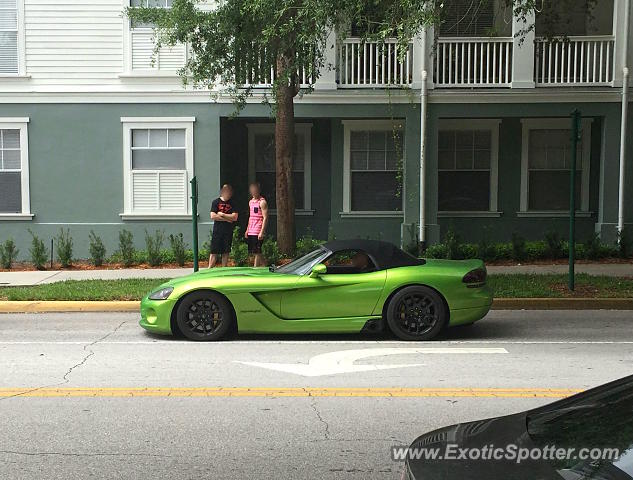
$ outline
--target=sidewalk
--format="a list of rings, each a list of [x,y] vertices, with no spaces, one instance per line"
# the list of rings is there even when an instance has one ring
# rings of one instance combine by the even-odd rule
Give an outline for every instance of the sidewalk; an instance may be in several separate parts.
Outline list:
[[[83,270],[0,272],[0,286],[30,286],[58,282],[68,280],[106,280],[144,278],[172,278],[192,273],[192,268],[174,268],[172,269],[129,269],[107,270]],[[488,272],[492,274],[566,274],[569,266],[562,264],[556,265],[528,265],[506,266],[487,266]],[[623,264],[578,264],[575,269],[576,273],[586,273],[592,275],[601,275],[619,277],[629,276],[633,278],[633,263]]]

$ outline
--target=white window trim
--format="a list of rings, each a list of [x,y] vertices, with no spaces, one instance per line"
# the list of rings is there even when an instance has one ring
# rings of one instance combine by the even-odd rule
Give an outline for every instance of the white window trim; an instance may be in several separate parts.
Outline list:
[[[489,130],[491,134],[490,182],[490,187],[489,210],[481,212],[477,211],[466,211],[462,212],[454,211],[444,211],[438,212],[438,215],[445,216],[483,217],[491,213],[493,217],[502,215],[498,210],[498,169],[499,147],[499,132],[501,119],[483,119],[461,118],[459,119],[442,119],[439,121],[438,132],[443,129],[450,130]]]
[[[121,122],[123,126],[123,156],[124,190],[124,212],[119,215],[123,219],[146,219],[150,218],[171,219],[180,219],[191,215],[191,205],[189,201],[191,194],[190,182],[194,175],[194,148],[193,127],[196,117],[121,117]],[[185,201],[186,209],[182,211],[171,211],[159,212],[155,210],[149,211],[141,211],[132,209],[132,201],[133,195],[131,177],[132,167],[131,144],[131,130],[136,129],[185,129],[185,162],[187,174],[186,182],[187,186],[187,200]]]
[[[571,123],[571,118],[531,118],[527,119],[521,119],[522,127],[521,179],[520,192],[520,210],[516,216],[527,216],[525,214],[536,213],[540,216],[557,216],[562,210],[540,211],[529,210],[528,205],[529,201],[528,182],[529,148],[529,136],[530,130],[537,129],[570,129]],[[581,181],[581,203],[579,212],[589,212],[590,163],[591,149],[591,131],[592,119],[588,118],[582,118],[581,123],[582,132],[581,139],[582,168]]]
[[[20,213],[0,213],[0,220],[29,220],[33,218],[30,208],[30,193],[29,170],[28,139],[28,128],[29,118],[0,117],[0,129],[18,129],[20,132],[20,147],[21,169],[21,196],[22,204]]]
[[[295,123],[295,135],[303,135],[304,139],[304,157],[305,161],[304,168],[304,208],[296,210],[296,215],[309,216],[314,213],[311,207],[311,154],[312,150],[311,145],[311,135],[312,123]],[[271,123],[247,123],[248,135],[248,174],[249,182],[256,181],[255,138],[256,134],[275,134],[275,125]],[[276,210],[271,209],[270,214],[275,216]]]
[[[124,69],[124,73],[118,76],[121,78],[146,78],[150,77],[165,78],[177,78],[178,74],[177,70],[156,68],[146,69],[134,69],[132,59],[133,54],[132,49],[132,31],[131,20],[126,15],[122,15],[123,29],[123,37],[124,59],[123,65]],[[130,0],[121,0],[123,10],[130,6]],[[190,51],[187,45],[185,57],[186,59]],[[148,31],[154,30],[149,27],[143,28]]]
[[[26,73],[25,50],[25,32],[24,9],[24,0],[17,0],[17,49],[18,73],[0,73],[0,79],[7,78],[22,78],[27,77]]]
[[[344,151],[343,164],[343,209],[340,213],[341,217],[350,216],[373,216],[378,217],[391,216],[398,217],[403,216],[404,208],[404,202],[400,211],[355,211],[351,209],[351,153],[350,149],[351,143],[351,131],[393,131],[394,127],[404,133],[405,128],[405,124],[404,120],[343,120],[342,122],[344,129],[344,140],[343,147]],[[405,152],[406,145],[403,149],[403,164],[406,158]],[[403,165],[403,175],[406,170]]]

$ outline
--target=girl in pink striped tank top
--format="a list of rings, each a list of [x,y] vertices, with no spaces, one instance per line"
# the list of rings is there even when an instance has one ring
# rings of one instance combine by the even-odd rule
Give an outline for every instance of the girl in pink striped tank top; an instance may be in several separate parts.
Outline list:
[[[261,249],[268,219],[268,208],[266,200],[261,195],[261,190],[259,182],[254,182],[249,185],[249,192],[251,196],[249,203],[249,219],[247,228],[245,234],[248,244],[249,254],[254,255],[254,267],[264,266],[264,261]]]

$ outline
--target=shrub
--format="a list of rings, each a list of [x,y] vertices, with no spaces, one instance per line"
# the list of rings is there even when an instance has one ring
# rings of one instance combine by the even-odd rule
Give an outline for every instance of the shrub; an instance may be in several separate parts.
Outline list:
[[[264,257],[269,265],[277,265],[282,257],[281,253],[275,240],[271,238],[266,238],[262,246],[262,252]]]
[[[232,242],[231,255],[236,266],[248,266],[249,255],[248,252],[248,246],[242,237],[240,227],[236,226],[233,231],[233,238]]]
[[[73,244],[73,240],[70,234],[70,229],[65,230],[61,228],[59,233],[56,238],[56,251],[57,257],[61,264],[62,268],[69,268],[72,264]]]
[[[477,257],[485,261],[493,260],[496,256],[496,252],[495,245],[490,242],[486,233],[484,235],[479,242],[477,246]]]
[[[513,258],[513,248],[511,242],[505,242],[503,243],[499,243],[494,245],[495,251],[495,259],[498,260],[504,259],[508,260]]]
[[[98,236],[91,230],[89,234],[89,252],[94,266],[98,267],[103,265],[106,254],[106,249],[103,243],[101,238]]]
[[[169,235],[169,239],[171,248],[171,252],[173,255],[174,260],[180,267],[184,266],[186,259],[186,245],[184,241],[183,234],[179,232],[179,234],[175,236],[172,234]]]
[[[526,240],[521,236],[513,232],[511,239],[511,248],[512,246],[511,258],[516,261],[523,261],[527,258],[526,244]]]
[[[6,240],[3,244],[0,244],[0,265],[5,269],[11,269],[13,263],[17,257],[19,252],[12,238]]]
[[[457,259],[462,258],[463,254],[460,250],[461,250],[461,241],[460,236],[456,234],[452,228],[449,228],[445,236],[444,243],[446,247],[446,259]]]
[[[212,226],[209,231],[209,235],[208,236],[203,243],[201,247],[200,254],[202,254],[202,252],[210,252],[211,248],[211,243],[213,232]]]
[[[586,257],[591,260],[596,260],[603,257],[604,250],[600,240],[599,234],[595,231],[584,245],[584,249]]]
[[[563,242],[558,232],[554,231],[550,231],[545,234],[546,248],[545,254],[550,258],[556,259],[564,256],[563,247]]]
[[[423,254],[424,257],[429,258],[433,258],[437,259],[446,258],[446,245],[439,243],[441,244],[434,244],[427,247]]]
[[[125,267],[129,267],[133,265],[135,260],[135,250],[133,240],[133,234],[129,231],[125,229],[119,232],[119,246],[118,255],[121,261]]]
[[[32,238],[31,246],[29,250],[31,257],[32,262],[37,270],[44,270],[45,266],[48,256],[48,251],[45,245],[43,240],[36,235],[29,229],[29,232]]]
[[[321,241],[314,238],[310,228],[308,228],[306,234],[302,236],[297,240],[295,252],[296,256],[301,256],[306,254],[314,250],[324,242]]]
[[[479,258],[479,244],[468,244],[460,243],[457,248],[457,252],[454,258],[465,259],[474,259]]]
[[[630,232],[628,228],[625,228],[618,232],[617,236],[617,240],[618,254],[621,258],[628,258],[631,254],[633,240],[630,235]]]
[[[159,230],[155,231],[154,235],[150,235],[146,229],[145,232],[145,241],[146,245],[147,261],[149,265],[155,267],[161,265],[161,250],[164,240],[164,232]]]

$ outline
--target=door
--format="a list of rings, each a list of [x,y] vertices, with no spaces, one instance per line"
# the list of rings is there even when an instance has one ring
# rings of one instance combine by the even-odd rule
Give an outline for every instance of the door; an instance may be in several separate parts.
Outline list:
[[[315,278],[303,276],[299,279],[294,289],[283,293],[281,308],[282,318],[289,319],[311,319],[356,317],[371,316],[385,286],[386,276],[386,270],[376,270],[373,263],[363,252],[353,251],[340,251],[335,253],[324,262],[327,267],[327,272]],[[359,259],[361,264],[368,261],[369,265],[355,265]]]

